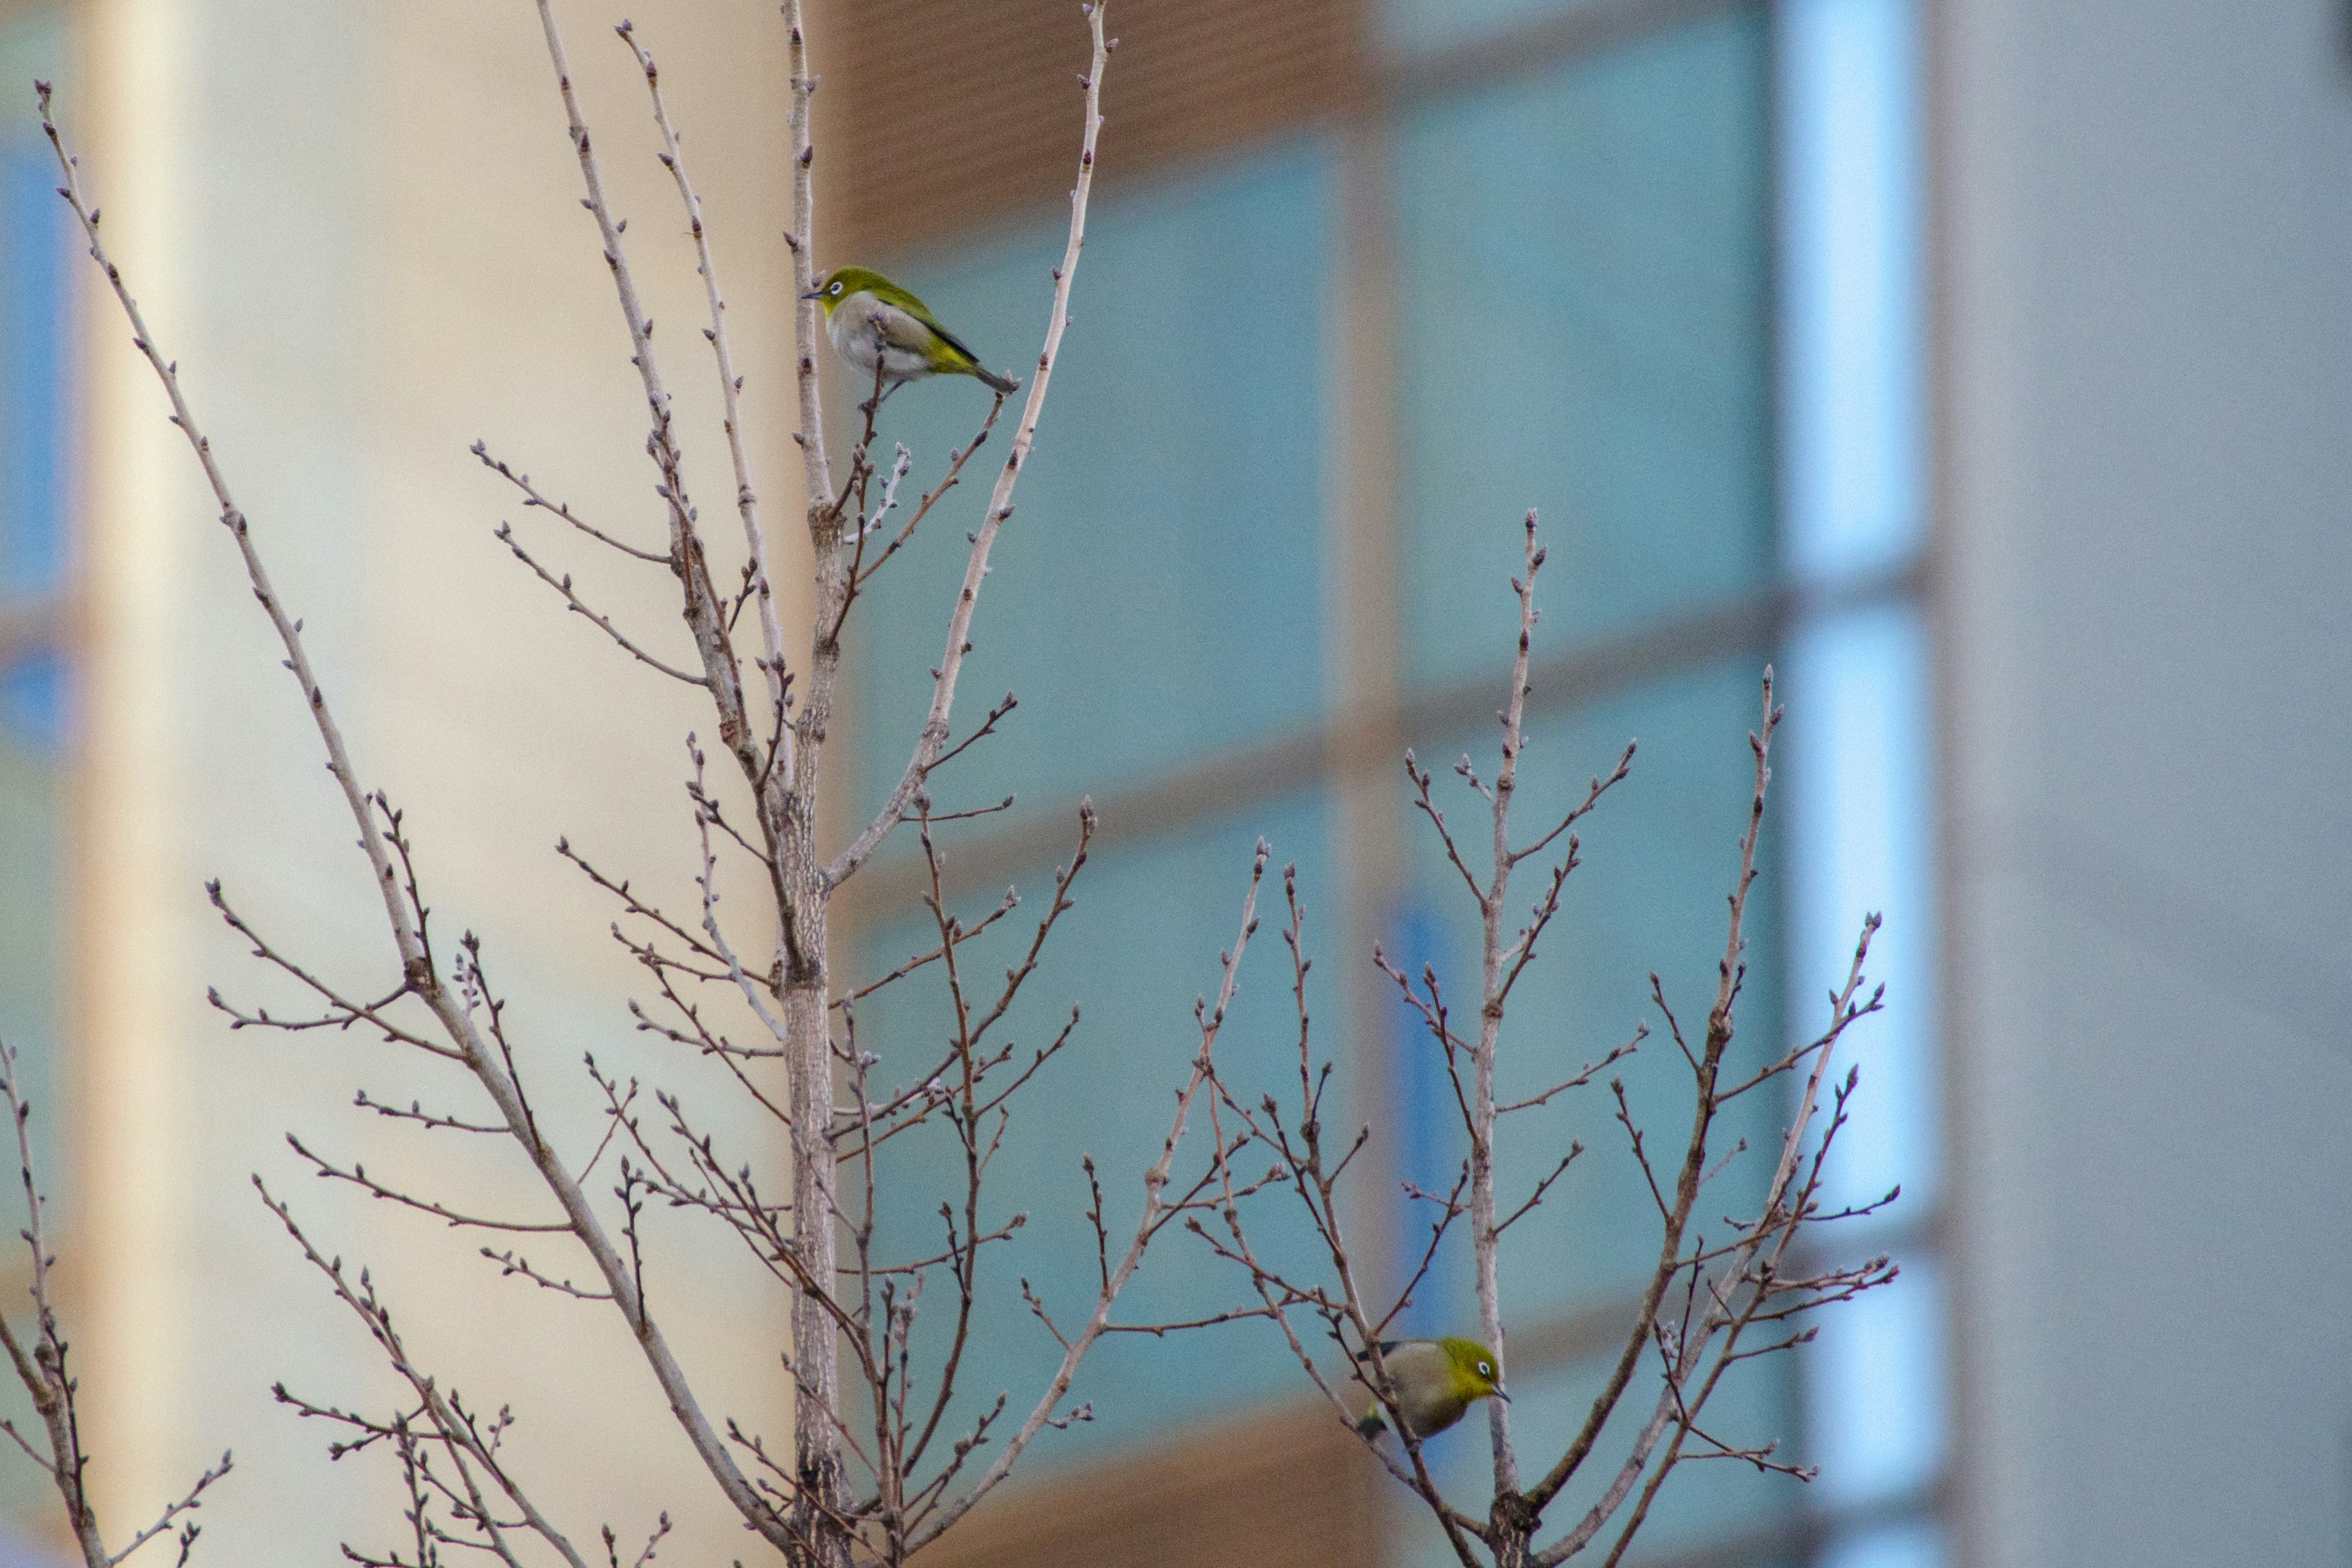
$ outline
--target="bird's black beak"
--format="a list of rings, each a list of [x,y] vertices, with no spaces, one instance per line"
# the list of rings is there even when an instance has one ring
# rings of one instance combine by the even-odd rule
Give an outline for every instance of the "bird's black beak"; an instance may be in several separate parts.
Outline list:
[[[801,300],[804,300],[819,299],[824,291],[820,289],[813,289],[797,297]]]
[[[1511,1402],[1511,1395],[1498,1385],[1493,1392],[1495,1397],[1507,1403]]]

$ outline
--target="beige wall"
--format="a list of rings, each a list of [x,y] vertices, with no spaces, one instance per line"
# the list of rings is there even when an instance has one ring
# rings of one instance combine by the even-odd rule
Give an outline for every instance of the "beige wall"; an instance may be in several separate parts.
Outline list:
[[[709,1075],[641,1047],[620,1005],[635,976],[604,933],[613,910],[551,851],[559,834],[690,912],[693,848],[682,735],[711,721],[690,692],[629,661],[527,574],[489,536],[501,519],[654,646],[691,662],[668,575],[562,535],[466,454],[477,437],[601,524],[647,545],[661,539],[639,397],[531,5],[442,0],[88,0],[69,101],[110,242],[184,382],[326,679],[363,774],[409,812],[444,952],[462,928],[481,932],[541,1104],[560,1107],[580,1158],[594,1128],[581,1056],[684,1089],[746,1158],[773,1154],[773,1132],[730,1111]],[[685,1532],[664,1559],[718,1562],[742,1551],[611,1308],[551,1298],[472,1256],[482,1239],[301,1175],[282,1131],[478,1211],[545,1219],[551,1207],[508,1143],[389,1124],[351,1107],[353,1090],[478,1115],[460,1074],[352,1036],[231,1034],[203,994],[297,1005],[209,913],[200,884],[213,875],[263,931],[353,990],[382,994],[396,975],[380,911],[304,712],[161,398],[111,308],[91,289],[83,487],[91,617],[80,797],[79,1159],[70,1238],[97,1478],[117,1533],[231,1446],[238,1468],[205,1510],[208,1562],[330,1561],[340,1539],[383,1545],[398,1532],[394,1468],[373,1458],[328,1465],[324,1431],[272,1405],[276,1379],[314,1398],[383,1409],[390,1389],[362,1335],[254,1198],[251,1171],[293,1199],[320,1246],[373,1268],[415,1349],[481,1409],[515,1408],[518,1467],[585,1550],[601,1522],[639,1538],[666,1506]],[[773,537],[788,562],[799,552],[798,470],[788,435],[783,36],[773,5],[649,0],[628,9],[656,55],[717,243]],[[690,477],[729,574],[740,556],[691,247],[655,147],[644,88],[604,8],[568,3],[560,16],[682,414]],[[653,1299],[712,1407],[785,1441],[777,1298],[730,1238],[665,1223]],[[586,1268],[558,1242],[524,1249],[557,1273]]]

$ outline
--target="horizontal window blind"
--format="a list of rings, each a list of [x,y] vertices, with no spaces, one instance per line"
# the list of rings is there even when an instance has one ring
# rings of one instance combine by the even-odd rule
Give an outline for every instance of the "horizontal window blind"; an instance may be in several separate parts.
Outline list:
[[[862,0],[841,8],[843,53],[834,68],[820,61],[821,92],[840,94],[839,190],[848,210],[836,216],[863,251],[883,255],[961,232],[1019,221],[1064,202],[1072,182],[1080,132],[1080,76],[1090,61],[1087,35],[1076,0]],[[1121,175],[1196,161],[1342,108],[1364,79],[1364,7],[1356,0],[1126,0],[1111,5],[1108,29],[1119,42],[1106,80],[1101,157]]]

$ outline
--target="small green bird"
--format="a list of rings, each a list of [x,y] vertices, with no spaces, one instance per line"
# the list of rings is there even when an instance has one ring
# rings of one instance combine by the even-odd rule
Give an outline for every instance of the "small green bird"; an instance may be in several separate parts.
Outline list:
[[[940,374],[970,374],[1003,395],[1018,390],[1021,382],[986,370],[970,348],[939,321],[920,299],[869,268],[845,266],[831,272],[804,298],[821,301],[830,341],[844,360],[870,378],[879,359],[887,392],[905,383]]]
[[[1415,1437],[1425,1437],[1447,1429],[1460,1420],[1472,1404],[1489,1395],[1508,1402],[1510,1396],[1502,1386],[1494,1353],[1479,1342],[1463,1337],[1381,1342],[1382,1363],[1395,1386],[1402,1413]],[[1387,1428],[1378,1405],[1356,1424],[1359,1433],[1370,1438]]]

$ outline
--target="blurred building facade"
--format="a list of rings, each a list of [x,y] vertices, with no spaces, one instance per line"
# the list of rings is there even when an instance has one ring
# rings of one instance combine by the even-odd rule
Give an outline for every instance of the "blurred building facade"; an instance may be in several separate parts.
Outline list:
[[[1812,1486],[1692,1467],[1634,1560],[1838,1566],[2336,1560],[2352,1549],[2345,1331],[2352,54],[2329,0],[1121,0],[1089,245],[1036,461],[997,554],[964,684],[967,703],[1016,691],[1022,705],[940,785],[944,807],[1020,801],[946,836],[953,891],[982,905],[1065,858],[1080,796],[1104,823],[1077,905],[1014,1022],[1034,1033],[1076,999],[1081,1042],[1002,1154],[1031,1226],[1018,1263],[1050,1300],[1092,1274],[1075,1142],[1114,1184],[1149,1162],[1251,847],[1297,862],[1318,964],[1310,992],[1350,1110],[1377,1128],[1367,1193],[1440,1186],[1460,1156],[1439,1071],[1366,956],[1373,942],[1454,987],[1475,972],[1475,928],[1396,758],[1487,755],[1513,633],[1519,519],[1539,509],[1550,561],[1523,797],[1529,818],[1642,752],[1588,833],[1570,900],[1505,1034],[1530,1088],[1606,1051],[1643,1016],[1648,973],[1701,1007],[1719,945],[1762,666],[1790,710],[1746,1007],[1758,1054],[1813,1029],[1864,910],[1883,909],[1889,1010],[1853,1037],[1864,1077],[1841,1194],[1905,1196],[1849,1238],[1906,1271],[1737,1389],[1727,1420],[1744,1437],[1788,1434]],[[699,1492],[682,1445],[614,1472],[614,1430],[666,1419],[623,1342],[380,1206],[293,1184],[289,1126],[485,1201],[530,1199],[527,1173],[391,1139],[349,1104],[432,1092],[357,1045],[233,1037],[201,1004],[205,984],[267,991],[198,889],[222,877],[323,963],[377,972],[359,860],[144,368],[74,271],[26,90],[7,88],[0,236],[0,1027],[26,1054],[54,1157],[101,1483],[113,1517],[149,1510],[232,1442],[240,1468],[207,1511],[220,1561],[277,1561],[390,1535],[390,1474],[327,1465],[271,1382],[349,1400],[382,1391],[246,1185],[259,1170],[380,1271],[415,1333],[487,1403],[512,1399],[554,1502],[623,1531]],[[679,736],[702,719],[654,689],[581,681],[590,633],[531,598],[487,535],[513,510],[463,448],[478,435],[556,489],[623,508],[646,492],[619,333],[532,16],[444,1],[394,8],[122,0],[0,5],[0,58],[59,81],[122,260],[189,379],[363,759],[413,815],[451,926],[471,925],[546,1041],[547,1077],[587,1050],[628,1062],[627,970],[545,849],[560,832],[676,890],[688,886],[691,824],[678,806]],[[921,291],[993,364],[1021,374],[1059,254],[1084,59],[1075,7],[895,0],[820,8],[822,264],[864,260]],[[1077,1394],[1097,1417],[942,1550],[943,1563],[1445,1561],[1404,1500],[1302,1410],[1292,1364],[1261,1324],[1099,1352]],[[643,6],[705,189],[772,489],[790,494],[781,57],[766,6]],[[1648,1247],[1647,1203],[1599,1098],[1556,1113],[1507,1179],[1531,1183],[1573,1136],[1593,1150],[1506,1260],[1517,1431],[1556,1442],[1621,1330]],[[961,553],[951,528],[878,582],[859,626],[842,781],[870,802],[904,761]],[[699,312],[614,18],[567,7],[575,67],[664,321]],[[741,1414],[782,1429],[775,1324],[745,1324],[740,1263],[681,1242],[680,1339]],[[852,971],[871,974],[924,945],[904,843],[852,887]],[[1135,1315],[1181,1317],[1232,1304],[1243,1283],[1174,1237],[1139,1279]],[[920,480],[983,406],[964,384],[899,395],[885,436],[916,453]],[[1281,1068],[1279,955],[1262,947],[1226,1048],[1244,1078]],[[987,1384],[1038,1382],[1054,1347],[1015,1303],[984,1323]],[[936,1030],[919,980],[861,1009],[861,1042],[920,1041]],[[0,1508],[37,1552],[49,1503],[29,1465],[0,1469]],[[604,603],[666,626],[661,586],[578,568]],[[1486,1447],[1474,1420],[1433,1449],[1466,1495]],[[1675,1103],[1666,1060],[1636,1060],[1630,1090],[1661,1117]],[[1472,1321],[1466,1290],[1426,1290],[1417,1331]],[[740,1536],[706,1520],[675,1550],[728,1556]]]
[[[1512,651],[1521,519],[1538,507],[1550,548],[1522,810],[1563,805],[1638,736],[1634,777],[1587,831],[1582,884],[1505,1031],[1516,1082],[1530,1092],[1631,1034],[1654,967],[1680,998],[1710,984],[1762,668],[1777,661],[1794,711],[1748,1016],[1753,1050],[1811,1027],[1870,907],[1894,915],[1878,963],[1904,1005],[1863,1046],[1870,1141],[1850,1151],[1841,1196],[1913,1194],[1848,1245],[1899,1250],[1910,1270],[1895,1289],[1843,1315],[1808,1361],[1754,1367],[1725,1419],[1818,1454],[1837,1478],[1813,1491],[1727,1466],[1681,1478],[1636,1552],[1649,1562],[1934,1563],[1948,1556],[1926,589],[1919,45],[1908,5],[1846,1],[1780,6],[1339,5],[1125,12],[1103,153],[1142,174],[1091,226],[1074,331],[1017,522],[1001,545],[969,680],[1021,694],[1020,743],[971,760],[971,800],[1095,801],[1105,823],[1095,919],[1062,955],[1101,1048],[1150,1083],[1149,1040],[1171,1064],[1258,834],[1302,870],[1326,1043],[1352,1070],[1351,1111],[1374,1129],[1375,1204],[1401,1181],[1444,1191],[1465,1152],[1444,1068],[1367,957],[1376,941],[1410,973],[1433,963],[1456,994],[1476,969],[1476,917],[1402,784],[1399,756],[1490,758]],[[847,60],[848,206],[857,242],[980,343],[1020,345],[1061,237],[1070,19],[1054,4],[978,9],[921,2],[858,8]],[[1505,1279],[1521,1451],[1562,1447],[1612,1356],[1654,1246],[1639,1178],[1599,1096],[1506,1147],[1507,1184],[1530,1186],[1575,1137],[1601,1157],[1528,1221]],[[1103,1375],[1097,1429],[1143,1446],[1171,1420],[1249,1446],[1297,1420],[1284,1345],[1245,1325],[1212,1351],[1175,1340],[1112,1346]],[[1033,1512],[962,1543],[973,1563],[1209,1562],[1155,1541],[1154,1518],[1196,1518],[1210,1490],[1171,1458],[1150,1468],[1167,1500],[1105,1550],[1106,1518],[1079,1506]],[[963,889],[1034,882],[1064,845],[1067,813],[1051,811],[957,843]],[[866,657],[861,782],[885,782],[926,688],[920,662]],[[866,891],[875,970],[919,944],[912,865],[898,863]],[[1363,1542],[1334,1542],[1329,1561],[1448,1562],[1435,1533],[1391,1498]],[[1232,1282],[1155,1260],[1136,1310],[1175,1319],[1211,1310]],[[946,553],[887,584],[868,637],[893,637],[954,584]],[[1313,1498],[1360,1494],[1364,1470],[1345,1452],[1291,1468],[1268,1525]],[[891,64],[925,47],[981,68],[954,95],[891,94]],[[1475,1321],[1459,1257],[1408,1321],[1433,1334]],[[955,445],[974,411],[935,397],[900,414],[919,451]],[[1449,1479],[1474,1496],[1486,1470],[1485,1430],[1471,1421],[1436,1445]],[[1076,1171],[1023,1170],[1036,1229],[1084,1201]],[[1681,1089],[1672,1053],[1626,1070],[1635,1104],[1663,1122]],[[940,1000],[908,986],[864,1016],[901,1033]],[[1421,1222],[1407,1214],[1364,1245],[1390,1270],[1408,1262]],[[1059,1080],[1070,1126],[1101,1123],[1097,1088],[1078,1070]],[[1281,987],[1261,976],[1239,1017],[1278,1041]],[[1157,1106],[1139,1096],[1123,1141],[1149,1149]],[[1062,1244],[1072,1288],[1090,1265],[1075,1234]],[[1029,1331],[1032,1381],[1054,1347]]]

